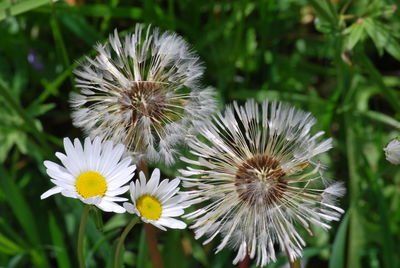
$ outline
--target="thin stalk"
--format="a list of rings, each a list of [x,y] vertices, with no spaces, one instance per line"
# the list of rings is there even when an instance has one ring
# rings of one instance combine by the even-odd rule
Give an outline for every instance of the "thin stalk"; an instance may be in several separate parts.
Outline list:
[[[137,223],[139,222],[139,218],[135,216],[129,223],[125,228],[122,233],[119,239],[118,238],[118,242],[115,253],[114,268],[119,268],[121,264],[120,263],[122,250],[126,237],[128,234],[136,224]]]
[[[248,253],[246,253],[246,255],[244,259],[239,263],[238,268],[248,268],[250,263],[250,257]]]
[[[90,209],[90,205],[86,205],[84,208],[82,215],[79,229],[78,240],[77,250],[79,266],[81,268],[86,268],[85,263],[83,251],[83,244],[85,229],[89,213]]]
[[[295,259],[292,263],[289,258],[289,262],[290,268],[301,268],[301,266],[300,259]]]
[[[358,268],[362,267],[360,259],[360,250],[363,244],[363,225],[361,222],[361,215],[359,215],[359,210],[360,190],[359,185],[361,178],[358,173],[358,166],[359,150],[357,143],[355,129],[358,125],[357,120],[350,114],[346,114],[345,119],[347,156],[349,175],[349,190],[351,199],[350,202],[350,210],[351,210],[349,226],[349,238],[347,267]]]
[[[301,268],[301,266],[300,259],[298,258],[292,261],[291,262],[291,258],[289,254],[288,250],[286,250],[286,254],[288,259],[288,261],[290,268]]]
[[[144,224],[144,230],[145,228],[147,247],[148,245],[149,252],[153,265],[154,268],[162,268],[164,267],[160,252],[158,248],[157,243],[156,235],[154,226],[153,226],[149,224]],[[138,164],[137,168],[138,168],[139,173],[141,171],[145,174],[146,178],[149,178],[149,172],[147,164],[145,161],[141,160]]]

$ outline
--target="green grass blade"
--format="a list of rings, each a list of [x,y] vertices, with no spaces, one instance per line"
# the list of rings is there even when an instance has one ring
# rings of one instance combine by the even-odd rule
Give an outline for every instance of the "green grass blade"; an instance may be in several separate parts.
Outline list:
[[[97,17],[103,18],[107,16],[110,16],[114,18],[128,18],[137,20],[142,18],[142,9],[140,8],[127,6],[123,7],[122,6],[114,7],[108,5],[98,4],[91,5],[80,5],[71,7],[63,5],[54,5],[54,8],[57,13],[75,13],[80,14],[84,16]],[[36,10],[37,11],[41,12],[50,13],[52,8],[46,6]]]
[[[361,251],[363,247],[363,226],[361,223],[361,216],[359,208],[360,194],[360,190],[359,188],[361,179],[358,172],[358,162],[357,160],[359,155],[357,145],[357,141],[355,133],[355,127],[358,126],[357,121],[354,117],[348,114],[345,117],[346,138],[347,156],[350,181],[349,185],[350,205],[351,213],[350,217],[348,255],[347,267],[357,268],[361,268]]]
[[[53,214],[51,212],[49,219],[49,224],[51,237],[55,252],[55,256],[57,261],[58,267],[63,268],[67,268],[71,267],[70,260],[69,262],[70,255],[67,250],[68,250],[66,244],[65,244],[62,232],[59,227]]]
[[[149,267],[150,262],[149,259],[149,255],[146,240],[145,234],[145,230],[143,226],[141,226],[142,228],[140,235],[139,242],[138,256],[137,259],[136,267],[141,267],[146,268],[144,267]]]
[[[40,248],[41,244],[38,230],[35,219],[33,216],[32,211],[25,199],[22,193],[19,189],[15,183],[2,166],[0,166],[0,185],[3,189],[6,196],[7,203],[11,208],[18,221],[25,233],[31,244],[40,249],[34,249],[31,253],[33,260],[39,267],[49,267],[47,260],[43,252]]]
[[[349,210],[342,219],[337,232],[333,245],[332,252],[329,263],[329,268],[344,268],[345,266],[345,262],[346,242],[348,225],[351,212]]]
[[[13,241],[2,234],[0,232],[0,252],[4,254],[11,255],[15,255],[24,251],[22,248]]]
[[[4,2],[0,4],[0,21],[10,16],[15,16],[39,7],[43,5],[51,3],[51,0],[23,0],[25,1],[21,1],[11,4],[10,0],[9,3]]]

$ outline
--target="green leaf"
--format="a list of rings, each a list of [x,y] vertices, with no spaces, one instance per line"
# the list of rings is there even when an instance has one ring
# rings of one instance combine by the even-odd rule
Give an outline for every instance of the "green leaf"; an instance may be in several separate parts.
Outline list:
[[[383,24],[376,20],[371,18],[366,18],[362,21],[365,26],[365,30],[373,41],[378,50],[380,54],[383,54],[384,49],[395,58],[400,61],[400,45],[391,32],[391,28],[387,25]]]
[[[361,23],[354,23],[344,31],[344,34],[348,34],[346,41],[346,45],[347,49],[352,50],[362,38],[364,35],[364,25]]]
[[[61,22],[70,30],[89,45],[91,46],[97,42],[102,39],[102,37],[90,24],[86,22],[85,18],[77,14],[71,14],[67,13],[69,14],[60,14],[59,17]]]
[[[25,0],[23,1],[19,1],[15,3],[7,5],[7,2],[2,3],[2,5],[0,5],[0,21],[10,16],[15,16],[22,13],[26,12],[41,6],[47,4],[51,3],[51,0]],[[8,2],[11,3],[13,2]]]
[[[341,221],[340,225],[336,234],[332,249],[332,252],[329,263],[329,268],[341,268],[345,267],[345,258],[346,242],[347,232],[349,220],[349,212],[347,212]]]
[[[0,252],[1,252],[8,255],[15,255],[24,251],[21,247],[8,238],[2,234],[0,232]]]
[[[124,7],[112,7],[108,5],[98,4],[91,5],[79,5],[71,7],[64,5],[54,5],[54,10],[58,13],[76,13],[85,16],[99,17],[102,18],[106,16],[110,16],[114,18],[121,18],[140,19],[142,16],[142,9],[135,7],[126,6]],[[46,6],[36,10],[42,12],[49,13],[53,12],[51,8]]]
[[[62,232],[59,227],[53,214],[51,213],[49,218],[49,222],[50,232],[52,240],[54,246],[55,254],[58,266],[58,267],[62,268],[66,268],[71,267],[71,265],[69,259],[70,259],[70,255],[67,250],[67,245],[65,244]]]
[[[187,261],[184,256],[181,244],[182,235],[182,231],[178,230],[169,230],[167,234],[166,235],[166,239],[164,243],[164,249],[162,253],[164,263],[166,267],[174,267],[179,268],[188,267]],[[177,260],[182,260],[179,262],[175,261]]]
[[[331,2],[328,0],[308,0],[308,1],[313,7],[316,10],[318,17],[315,21],[316,28],[321,32],[329,34],[330,33],[334,32],[338,29],[339,23],[338,17],[336,11],[333,6]]]
[[[142,224],[142,229],[140,235],[139,242],[138,255],[137,260],[136,267],[141,267],[146,268],[144,267],[149,267],[150,262],[149,259],[148,249],[146,241],[145,232],[143,225]]]
[[[37,228],[35,219],[33,216],[32,211],[25,199],[23,194],[12,179],[6,172],[4,168],[0,164],[0,185],[3,189],[6,196],[7,201],[23,230],[26,234],[32,245],[38,246],[41,245],[39,237],[39,233]],[[41,250],[34,250],[30,253],[32,254],[33,262],[37,265],[41,267],[47,267],[48,265],[47,260]]]
[[[26,108],[25,108],[28,113],[29,114],[33,117],[36,117],[42,115],[55,108],[55,104],[54,103],[40,104],[33,102]]]

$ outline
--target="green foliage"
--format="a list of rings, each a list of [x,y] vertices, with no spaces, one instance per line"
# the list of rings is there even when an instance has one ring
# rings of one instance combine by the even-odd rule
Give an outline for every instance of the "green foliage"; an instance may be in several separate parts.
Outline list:
[[[92,46],[98,42],[103,42],[114,28],[130,33],[136,23],[150,23],[159,27],[176,31],[191,43],[205,62],[206,69],[203,84],[215,87],[219,94],[220,107],[233,100],[243,101],[251,97],[259,101],[267,98],[286,101],[313,113],[318,118],[318,126],[334,139],[334,147],[326,157],[329,177],[344,181],[348,191],[340,205],[347,211],[342,221],[333,225],[328,234],[315,230],[316,237],[305,236],[307,245],[303,255],[309,267],[400,267],[397,255],[400,249],[400,169],[385,160],[383,149],[390,139],[399,135],[400,123],[399,79],[400,59],[400,17],[394,0],[279,0],[241,1],[183,0],[111,1],[87,0],[82,4],[70,6],[63,1],[35,0],[5,0],[0,3],[0,168],[0,267],[76,267],[76,239],[82,204],[78,201],[58,196],[41,201],[39,197],[51,185],[42,165],[43,159],[54,159],[54,152],[61,150],[61,137],[82,137],[82,133],[72,127],[68,102],[69,93],[74,90],[74,77],[72,72],[84,55],[93,54]],[[230,267],[234,252],[226,249],[214,256],[215,243],[203,246],[200,241],[196,241],[190,230],[157,232],[159,244],[166,267]],[[84,245],[88,267],[112,267],[113,253],[115,242],[123,226],[129,221],[128,215],[103,214],[104,226],[97,213],[92,213]],[[144,232],[136,226],[126,239],[124,261],[128,266],[151,267]],[[277,267],[287,262],[283,255],[277,262],[266,267]],[[161,167],[164,173],[171,177],[176,170]]]

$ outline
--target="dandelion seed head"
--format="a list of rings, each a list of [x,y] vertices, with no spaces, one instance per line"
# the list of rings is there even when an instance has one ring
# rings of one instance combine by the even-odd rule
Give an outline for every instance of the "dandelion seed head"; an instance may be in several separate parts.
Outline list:
[[[400,142],[398,138],[394,138],[396,139],[391,140],[388,144],[384,149],[386,158],[389,162],[395,165],[400,165]]]
[[[261,267],[276,259],[275,244],[282,251],[287,253],[292,261],[301,256],[305,243],[296,228],[301,226],[312,235],[310,225],[314,224],[325,229],[330,229],[329,222],[340,218],[343,210],[334,205],[345,192],[343,185],[324,179],[323,164],[313,158],[333,147],[331,139],[319,141],[324,132],[310,133],[316,121],[312,115],[283,103],[264,101],[261,106],[251,99],[241,106],[235,102],[222,113],[215,115],[213,119],[200,128],[201,139],[196,139],[189,143],[192,154],[199,159],[180,158],[185,162],[195,166],[180,170],[183,186],[192,188],[189,194],[193,204],[203,202],[204,206],[186,216],[195,221],[190,228],[194,229],[196,239],[206,236],[205,244],[218,237],[222,240],[215,251],[217,252],[228,246],[237,250],[234,265],[244,259],[247,253]]]
[[[86,57],[86,59],[75,72],[76,78],[76,85],[80,92],[71,94],[70,101],[73,110],[72,117],[74,125],[84,130],[87,135],[96,136],[125,144],[137,162],[141,159],[152,162],[163,162],[169,165],[174,163],[178,154],[177,146],[188,142],[202,124],[209,119],[215,108],[214,91],[210,88],[205,89],[200,87],[199,82],[204,69],[200,60],[196,54],[190,50],[188,43],[179,36],[171,32],[161,32],[157,29],[149,26],[137,25],[133,34],[127,34],[123,40],[116,31],[111,35],[107,44],[98,44],[95,48],[98,54],[93,58]]]

